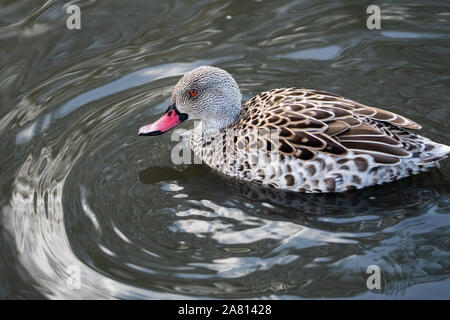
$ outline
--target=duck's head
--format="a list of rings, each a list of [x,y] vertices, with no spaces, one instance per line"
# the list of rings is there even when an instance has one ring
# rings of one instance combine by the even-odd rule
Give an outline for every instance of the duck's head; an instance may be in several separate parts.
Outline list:
[[[162,117],[153,123],[140,128],[138,134],[141,135],[157,135],[166,132],[185,120],[190,119],[197,119],[202,121],[204,128],[220,129],[234,122],[240,111],[242,97],[238,86],[236,82],[230,74],[224,70],[215,67],[203,66],[195,69],[185,74],[177,83],[173,91],[168,109]]]

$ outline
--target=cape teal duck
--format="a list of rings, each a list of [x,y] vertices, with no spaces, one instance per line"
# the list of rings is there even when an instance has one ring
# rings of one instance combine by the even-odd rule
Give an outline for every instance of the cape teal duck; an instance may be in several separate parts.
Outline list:
[[[228,176],[285,190],[301,192],[339,192],[389,182],[430,169],[450,153],[450,147],[432,141],[413,132],[422,127],[413,121],[395,113],[361,104],[338,95],[316,90],[293,88],[275,89],[260,93],[241,105],[241,94],[237,83],[229,73],[216,67],[203,66],[195,69],[184,75],[175,86],[168,109],[162,118],[139,129],[139,135],[156,135],[166,132],[188,118],[200,120],[191,136],[190,145],[195,155],[212,168]]]

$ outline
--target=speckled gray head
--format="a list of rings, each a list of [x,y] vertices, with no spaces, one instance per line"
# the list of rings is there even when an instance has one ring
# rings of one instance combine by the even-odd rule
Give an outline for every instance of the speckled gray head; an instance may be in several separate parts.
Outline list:
[[[242,95],[236,82],[228,72],[219,68],[207,66],[201,66],[185,74],[178,82],[174,88],[170,102],[170,106],[165,115],[154,123],[140,128],[139,135],[156,135],[167,131],[174,127],[186,119],[197,119],[202,120],[202,124],[204,128],[220,129],[234,122],[240,111]]]

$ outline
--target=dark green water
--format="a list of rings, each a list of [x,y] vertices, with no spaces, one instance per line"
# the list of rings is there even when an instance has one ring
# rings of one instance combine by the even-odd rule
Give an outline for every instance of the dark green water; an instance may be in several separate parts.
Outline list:
[[[65,7],[63,1],[0,1],[0,298],[193,298],[204,297],[241,298],[305,298],[328,297],[351,298],[450,298],[450,160],[444,161],[440,169],[394,183],[343,195],[302,195],[269,191],[223,179],[201,165],[173,165],[170,156],[173,145],[168,134],[154,138],[136,137],[137,128],[156,119],[167,107],[172,88],[182,74],[200,65],[216,65],[235,75],[245,99],[269,88],[296,86],[330,91],[367,104],[398,112],[424,125],[421,134],[442,143],[450,144],[449,110],[450,6],[444,2],[376,1],[382,12],[381,30],[366,29],[368,1],[91,1],[77,1],[81,8],[81,30],[67,30]],[[366,287],[368,265],[380,266],[382,290],[371,291]],[[80,270],[80,289],[67,285],[73,265]]]

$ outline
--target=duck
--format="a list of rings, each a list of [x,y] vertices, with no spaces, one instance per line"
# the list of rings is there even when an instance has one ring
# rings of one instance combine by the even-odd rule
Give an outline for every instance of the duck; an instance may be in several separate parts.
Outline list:
[[[305,193],[339,193],[390,182],[423,172],[437,166],[450,152],[450,147],[433,141],[416,133],[422,127],[408,118],[390,111],[362,104],[335,94],[319,90],[292,87],[272,89],[258,94],[242,104],[242,94],[233,76],[223,69],[211,66],[200,66],[183,75],[173,89],[168,108],[162,117],[150,124],[140,127],[138,136],[155,136],[165,133],[186,120],[196,120],[196,125],[190,134],[190,147],[196,157],[214,170],[228,177],[277,189]]]

